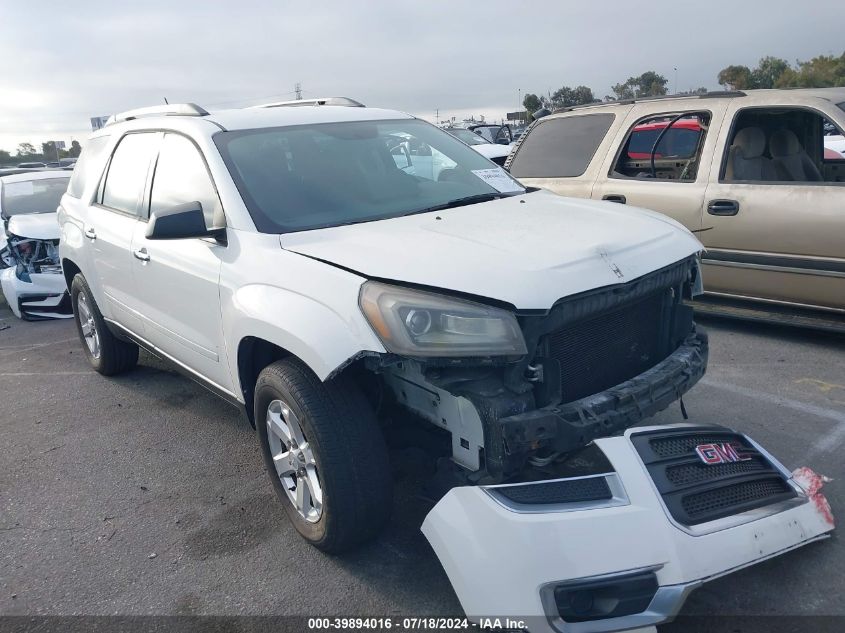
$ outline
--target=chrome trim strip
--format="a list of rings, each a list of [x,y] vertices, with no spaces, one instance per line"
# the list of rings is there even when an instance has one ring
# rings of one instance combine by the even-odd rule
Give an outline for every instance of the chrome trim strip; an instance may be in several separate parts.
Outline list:
[[[499,484],[480,487],[492,500],[508,511],[520,514],[541,514],[593,510],[630,505],[630,501],[620,478],[616,472],[583,476],[562,478],[512,484]],[[496,492],[497,488],[514,487],[519,487],[531,485],[540,485],[563,481],[572,481],[602,477],[606,480],[612,496],[608,499],[550,504],[520,504]]]
[[[830,312],[837,315],[841,314],[845,314],[845,310],[826,306],[820,306],[809,304],[773,299],[753,297],[753,296],[705,290],[704,295],[730,298],[770,304],[788,306]],[[749,305],[746,309],[754,310],[754,305]],[[695,303],[692,307],[695,308]]]
[[[823,276],[839,278],[845,278],[845,272],[803,268],[798,268],[781,266],[718,260],[704,258],[701,262],[705,265],[750,269],[767,271],[785,273],[799,274],[815,276]]]

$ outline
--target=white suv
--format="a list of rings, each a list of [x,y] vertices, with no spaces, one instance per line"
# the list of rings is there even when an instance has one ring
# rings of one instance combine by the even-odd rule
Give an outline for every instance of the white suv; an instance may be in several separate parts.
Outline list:
[[[109,376],[133,368],[141,345],[245,411],[256,428],[272,481],[294,525],[308,541],[327,551],[340,551],[376,534],[390,515],[392,485],[385,442],[377,414],[388,401],[434,425],[454,465],[450,480],[463,484],[514,482],[535,466],[582,447],[598,437],[618,433],[679,399],[705,372],[708,345],[683,300],[697,293],[699,241],[676,222],[651,212],[633,212],[611,203],[568,199],[523,187],[500,168],[445,131],[408,115],[337,99],[208,113],[192,104],[140,110],[119,115],[87,141],[59,210],[61,259],[85,353],[96,371]],[[412,143],[415,153],[391,151]]]

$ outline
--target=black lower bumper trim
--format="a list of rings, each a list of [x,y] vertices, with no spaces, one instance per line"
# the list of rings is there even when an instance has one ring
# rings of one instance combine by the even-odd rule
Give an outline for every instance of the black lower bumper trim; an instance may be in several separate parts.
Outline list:
[[[510,454],[526,452],[541,444],[550,445],[555,451],[570,452],[588,444],[593,439],[618,433],[663,410],[689,390],[705,373],[708,355],[708,340],[705,332],[698,328],[665,360],[636,377],[605,391],[568,403],[502,418],[492,424],[500,426],[500,434],[506,445],[506,451]]]

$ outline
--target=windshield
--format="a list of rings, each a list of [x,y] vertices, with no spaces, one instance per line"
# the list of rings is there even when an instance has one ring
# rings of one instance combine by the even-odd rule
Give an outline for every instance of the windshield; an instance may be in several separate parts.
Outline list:
[[[14,215],[36,213],[55,212],[63,195],[67,189],[69,177],[63,178],[55,178],[9,182],[3,182],[2,189],[2,199],[0,205],[4,217],[10,217]]]
[[[214,140],[259,231],[266,233],[284,233],[384,219],[525,192],[524,188],[499,167],[437,127],[417,119],[341,122],[216,133]]]
[[[469,145],[489,144],[489,142],[474,132],[463,128],[452,128],[445,130],[465,143]]]

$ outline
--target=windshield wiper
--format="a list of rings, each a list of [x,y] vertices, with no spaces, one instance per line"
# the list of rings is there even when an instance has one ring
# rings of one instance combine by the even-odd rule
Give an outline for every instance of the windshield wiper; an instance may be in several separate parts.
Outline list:
[[[518,195],[523,192],[516,192],[512,193],[487,193],[474,195],[456,199],[442,204],[429,207],[414,211],[404,214],[405,216],[410,215],[426,213],[469,205],[498,199],[514,195]]]

